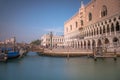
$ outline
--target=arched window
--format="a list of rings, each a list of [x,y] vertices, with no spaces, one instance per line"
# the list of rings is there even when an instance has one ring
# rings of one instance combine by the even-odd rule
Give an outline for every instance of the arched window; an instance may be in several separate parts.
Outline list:
[[[116,31],[119,31],[120,29],[119,23],[117,21],[116,26]]]
[[[101,13],[101,17],[107,16],[107,8],[104,4],[102,7]]]
[[[83,20],[81,20],[81,26],[85,25],[83,24]]]
[[[114,32],[114,26],[112,22],[111,27],[111,32]]]
[[[81,48],[83,48],[83,43],[81,41]]]
[[[92,19],[92,13],[90,12],[88,16],[90,22]]]
[[[109,33],[110,32],[109,25],[107,25],[107,33]]]
[[[77,29],[78,25],[77,20],[75,23]]]
[[[116,38],[113,38],[113,42],[118,42],[119,41],[118,38],[114,37]]]
[[[98,34],[98,27],[97,29],[97,36]]]
[[[103,33],[105,33],[105,26],[103,26]]]

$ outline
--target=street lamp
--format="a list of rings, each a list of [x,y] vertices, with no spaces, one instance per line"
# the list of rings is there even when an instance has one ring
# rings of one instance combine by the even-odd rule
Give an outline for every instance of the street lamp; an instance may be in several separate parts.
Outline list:
[[[54,33],[50,32],[50,48],[52,51],[52,40],[53,34]]]
[[[13,37],[13,46],[15,52],[15,49],[16,37]]]

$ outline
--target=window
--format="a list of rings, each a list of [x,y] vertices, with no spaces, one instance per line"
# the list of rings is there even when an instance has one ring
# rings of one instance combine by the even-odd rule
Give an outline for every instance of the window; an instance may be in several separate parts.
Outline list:
[[[81,26],[83,26],[83,20],[81,20]]]
[[[114,18],[113,21],[116,21],[116,18]]]
[[[109,25],[107,25],[107,33],[109,33],[110,32]]]
[[[77,20],[75,23],[77,29],[78,25]]]
[[[90,22],[92,19],[92,13],[91,14],[90,12],[88,16]]]
[[[111,22],[111,19],[109,19],[109,22]]]
[[[103,22],[101,22],[101,25],[103,25]]]
[[[107,21],[105,19],[105,24],[107,24]]]
[[[98,27],[97,29],[97,36],[98,34]]]
[[[118,21],[116,24],[116,31],[119,31],[120,29]]]
[[[105,26],[103,26],[103,33],[105,33]]]
[[[101,17],[107,16],[107,8],[104,4],[101,11]]]
[[[111,32],[114,32],[114,26],[112,22],[111,27]]]
[[[118,19],[120,20],[120,15]]]

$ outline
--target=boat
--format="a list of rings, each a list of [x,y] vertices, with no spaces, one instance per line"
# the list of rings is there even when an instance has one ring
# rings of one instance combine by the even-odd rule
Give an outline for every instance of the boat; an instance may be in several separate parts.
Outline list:
[[[17,58],[20,56],[19,51],[9,51],[7,54],[8,59]]]
[[[7,54],[1,53],[0,54],[0,62],[6,62],[7,60]]]

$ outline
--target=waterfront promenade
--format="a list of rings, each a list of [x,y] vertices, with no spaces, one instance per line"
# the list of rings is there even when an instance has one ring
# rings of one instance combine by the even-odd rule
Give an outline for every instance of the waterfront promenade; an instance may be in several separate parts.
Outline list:
[[[45,48],[43,54],[42,52],[43,55],[54,56],[67,56],[65,57],[70,56],[75,56],[73,57],[77,56],[75,57],[82,56],[86,56],[93,55],[93,51],[91,50],[78,49],[72,48],[57,48],[49,49]]]
[[[89,56],[87,57],[92,56],[94,56],[93,51],[94,50],[86,49],[72,48],[51,48],[53,49],[47,48],[43,48],[45,49],[36,49],[32,51],[37,52],[39,52],[40,55],[50,56],[54,56],[65,57],[74,57],[85,56]],[[117,56],[120,56],[120,51],[118,51],[116,52]],[[112,53],[108,52],[105,54],[114,54],[114,52],[110,52]]]

